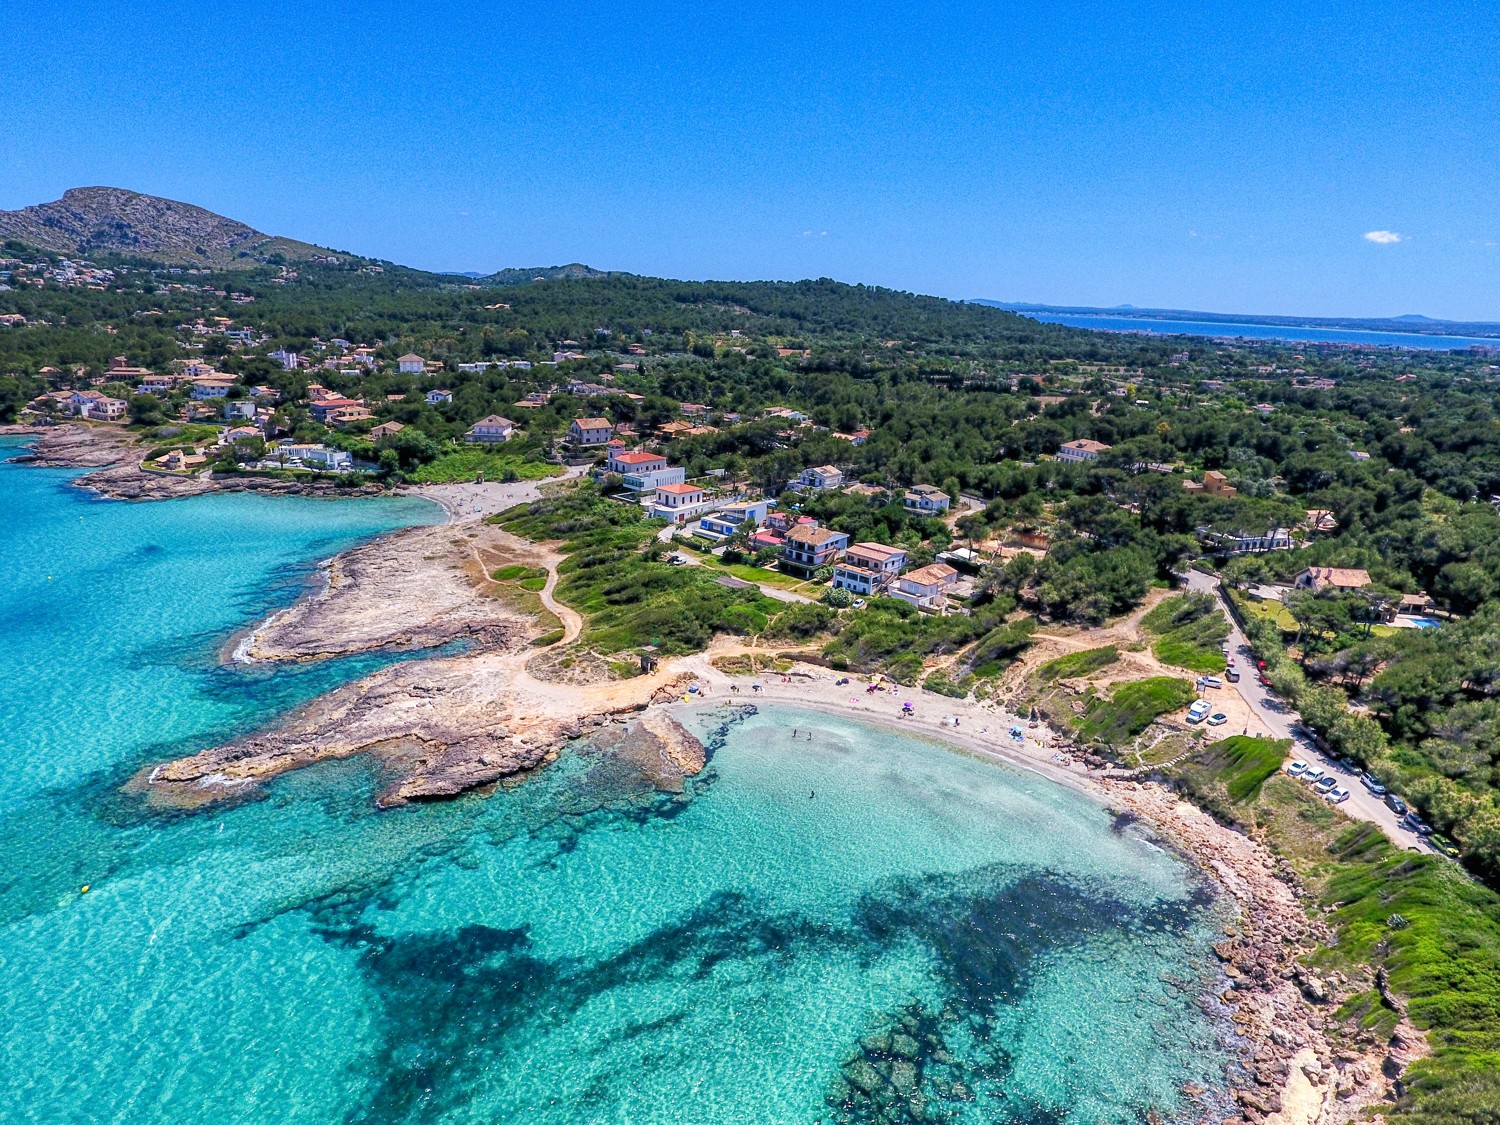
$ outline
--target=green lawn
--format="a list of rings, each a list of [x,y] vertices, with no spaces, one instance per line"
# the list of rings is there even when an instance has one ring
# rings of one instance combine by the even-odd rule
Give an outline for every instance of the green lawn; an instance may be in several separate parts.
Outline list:
[[[1237,607],[1246,615],[1273,621],[1284,633],[1295,634],[1298,630],[1298,624],[1281,603],[1274,601],[1256,601],[1235,590],[1231,595]]]

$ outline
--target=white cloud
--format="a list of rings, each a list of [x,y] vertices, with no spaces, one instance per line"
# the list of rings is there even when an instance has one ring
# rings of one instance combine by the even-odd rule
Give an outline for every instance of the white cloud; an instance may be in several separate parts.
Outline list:
[[[1405,236],[1393,231],[1383,230],[1375,230],[1364,233],[1363,238],[1370,242],[1381,245],[1386,245],[1400,243],[1406,240]]]
[[[801,238],[822,238],[827,237],[828,233],[826,230],[822,231],[804,230],[801,234]]]

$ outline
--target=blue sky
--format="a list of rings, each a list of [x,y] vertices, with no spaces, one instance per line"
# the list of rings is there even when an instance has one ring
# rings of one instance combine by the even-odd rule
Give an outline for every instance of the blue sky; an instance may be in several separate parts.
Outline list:
[[[0,7],[0,36],[12,65],[0,91],[0,208],[55,199],[66,187],[105,183],[187,200],[274,232],[430,269],[479,270],[570,262],[683,278],[833,277],[955,297],[1337,315],[1426,315],[1500,320],[1500,23],[1491,4],[1084,3],[1026,0],[1008,4],[756,3],[353,3],[218,4],[9,0]]]

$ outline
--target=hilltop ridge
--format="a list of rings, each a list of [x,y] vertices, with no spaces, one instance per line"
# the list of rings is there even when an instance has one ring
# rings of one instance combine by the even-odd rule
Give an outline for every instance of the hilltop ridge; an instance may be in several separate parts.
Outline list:
[[[260,264],[275,254],[290,259],[305,259],[314,255],[336,253],[305,242],[269,235],[241,222],[217,214],[199,206],[119,188],[98,186],[68,189],[60,199],[12,211],[0,211],[0,239],[13,239],[43,251],[81,257],[107,253],[148,258],[172,265],[224,268]]]

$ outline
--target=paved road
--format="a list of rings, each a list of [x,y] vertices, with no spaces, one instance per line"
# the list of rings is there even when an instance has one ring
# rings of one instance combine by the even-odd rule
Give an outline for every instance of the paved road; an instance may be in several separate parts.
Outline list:
[[[1223,605],[1231,628],[1227,643],[1242,673],[1238,684],[1225,683],[1225,690],[1238,690],[1250,710],[1273,737],[1292,739],[1292,756],[1319,764],[1350,793],[1350,798],[1336,807],[1351,818],[1374,822],[1401,848],[1426,844],[1416,834],[1401,826],[1398,817],[1381,800],[1368,792],[1353,772],[1342,769],[1334,760],[1323,757],[1301,730],[1300,715],[1262,686],[1254,672],[1256,659],[1245,637],[1234,621],[1218,579],[1190,569],[1184,582],[1189,590],[1214,595]],[[1420,850],[1433,850],[1423,845]]]

